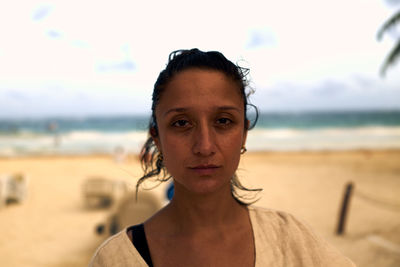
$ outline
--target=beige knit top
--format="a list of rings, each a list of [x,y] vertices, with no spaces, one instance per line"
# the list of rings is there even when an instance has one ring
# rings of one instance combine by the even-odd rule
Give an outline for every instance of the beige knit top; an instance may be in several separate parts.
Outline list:
[[[249,206],[249,213],[254,235],[256,255],[255,266],[260,267],[274,266],[275,267],[307,266],[342,267],[355,266],[352,262],[318,236],[307,226],[288,213]],[[109,238],[97,249],[89,265],[91,267],[109,267],[113,266],[130,267],[146,267],[147,265],[133,245],[127,234],[126,229]]]

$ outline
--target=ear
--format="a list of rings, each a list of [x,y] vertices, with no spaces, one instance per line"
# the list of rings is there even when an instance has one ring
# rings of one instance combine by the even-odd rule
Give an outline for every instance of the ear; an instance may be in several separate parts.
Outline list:
[[[245,126],[243,134],[243,138],[242,147],[246,145],[246,144],[248,129],[250,126],[250,121],[248,120],[245,121]]]
[[[160,150],[161,152],[161,148],[159,138],[157,131],[153,126],[150,130],[150,134],[159,152]]]
[[[250,122],[247,118],[245,121],[245,128],[247,132],[250,126]]]

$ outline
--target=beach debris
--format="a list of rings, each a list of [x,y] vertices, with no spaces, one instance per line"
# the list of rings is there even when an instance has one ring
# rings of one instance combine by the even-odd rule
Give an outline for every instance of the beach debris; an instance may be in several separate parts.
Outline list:
[[[22,203],[26,199],[28,188],[28,179],[25,175],[20,173],[9,175],[3,174],[5,175],[0,175],[0,207],[4,206],[11,203]]]
[[[110,213],[107,217],[104,223],[98,224],[95,229],[97,234],[101,234],[112,235],[117,233],[126,227],[144,222],[147,219],[160,209],[162,206],[162,202],[160,198],[155,193],[148,191],[141,191],[138,195],[137,201],[135,192],[130,192],[115,205]]]
[[[373,234],[371,234],[366,237],[368,241],[369,241],[374,244],[387,250],[397,254],[400,255],[400,245],[399,245],[388,240],[381,236]]]
[[[355,185],[353,182],[349,182],[345,185],[345,189],[341,206],[339,216],[336,232],[337,235],[345,235],[345,226],[349,211],[350,201],[352,198],[356,197],[359,199],[365,200],[371,204],[379,206],[382,209],[398,212],[400,211],[400,203],[395,203],[386,199],[379,198],[368,194],[359,190],[359,189],[355,190]],[[372,238],[376,241],[376,237]]]
[[[55,121],[51,121],[53,122],[48,123],[46,127],[46,128],[48,132],[53,134],[54,135],[53,146],[56,147],[60,146],[61,142],[61,138],[58,132],[58,123]]]
[[[104,208],[109,207],[115,203],[125,195],[128,191],[128,187],[126,182],[119,180],[115,180],[103,177],[97,176],[89,177],[83,184],[83,195],[85,206],[88,208]]]
[[[343,195],[343,198],[340,211],[338,223],[336,233],[338,235],[343,235],[345,232],[345,228],[346,220],[349,208],[349,205],[353,190],[354,186],[353,182],[348,182],[345,187],[345,191]]]
[[[122,146],[116,146],[114,150],[113,157],[115,162],[118,163],[123,163],[125,161],[128,154],[124,147]]]

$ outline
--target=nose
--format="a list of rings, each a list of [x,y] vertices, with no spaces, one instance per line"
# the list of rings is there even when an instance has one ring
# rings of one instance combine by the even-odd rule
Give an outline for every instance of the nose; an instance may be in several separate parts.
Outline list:
[[[214,154],[215,154],[216,147],[215,142],[215,135],[211,126],[210,126],[205,123],[199,123],[196,127],[194,136],[193,137],[194,140],[193,145],[193,153],[200,156],[210,156]]]

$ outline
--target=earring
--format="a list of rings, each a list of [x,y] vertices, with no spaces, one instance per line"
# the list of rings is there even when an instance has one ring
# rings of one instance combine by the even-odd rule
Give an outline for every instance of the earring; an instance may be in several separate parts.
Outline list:
[[[240,153],[240,154],[244,154],[247,150],[245,146],[242,146]]]

